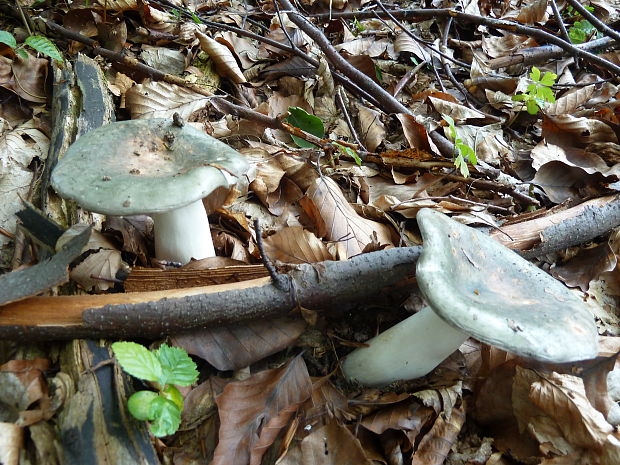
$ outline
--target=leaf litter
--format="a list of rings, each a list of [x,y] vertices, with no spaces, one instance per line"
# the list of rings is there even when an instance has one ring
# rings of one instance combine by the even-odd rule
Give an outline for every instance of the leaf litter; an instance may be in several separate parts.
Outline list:
[[[34,245],[25,248],[15,214],[24,199],[35,199],[46,214],[67,227],[76,221],[70,206],[40,202],[39,182],[57,120],[53,87],[59,85],[46,52],[50,38],[62,52],[67,66],[75,52],[111,51],[98,61],[116,102],[116,119],[171,118],[176,112],[188,123],[239,149],[254,165],[247,179],[230,192],[219,192],[224,202],[204,199],[213,222],[217,254],[254,265],[261,263],[256,235],[263,235],[265,254],[278,264],[313,263],[320,275],[323,260],[343,260],[372,250],[421,244],[414,218],[421,207],[433,207],[470,224],[492,228],[491,236],[517,251],[542,249],[535,262],[582,295],[596,314],[602,339],[599,359],[570,366],[534,365],[488,346],[455,354],[427,377],[372,390],[343,381],[338,360],[379,332],[404,318],[417,307],[384,296],[349,313],[300,308],[288,318],[241,323],[177,335],[171,340],[203,361],[201,383],[184,394],[195,415],[184,414],[181,432],[158,443],[160,458],[174,463],[393,464],[620,463],[617,354],[620,349],[617,308],[620,291],[616,220],[608,220],[619,199],[618,59],[604,26],[619,20],[618,5],[602,0],[587,2],[544,0],[496,3],[479,0],[460,5],[439,1],[397,4],[305,1],[298,5],[320,33],[296,18],[287,2],[96,1],[65,4],[19,1],[19,9],[27,18],[58,23],[66,29],[49,28],[35,37],[16,11],[0,23],[17,40],[0,43],[1,130],[0,137],[0,241],[4,278],[21,263],[35,270],[45,263]],[[122,291],[119,270],[135,268],[135,279],[153,279],[139,268],[153,269],[152,234],[141,219],[110,218],[103,232],[94,231],[79,262],[66,263],[44,287],[11,293],[15,301],[63,282],[69,267],[71,283],[92,292]],[[2,421],[18,427],[2,429],[1,461],[14,464],[27,427],[41,445],[39,424],[51,421],[63,402],[51,407],[45,381],[55,357],[20,361],[16,345],[4,345],[1,374],[11,379],[3,399],[14,399]],[[577,242],[552,235],[558,224],[573,220],[582,233]],[[454,166],[460,146],[476,153],[465,171]],[[250,111],[243,113],[216,100],[215,95]],[[293,134],[277,122],[285,120],[302,131]],[[588,54],[597,41],[601,55]],[[71,34],[97,39],[92,44]],[[588,231],[598,221],[606,227]]]

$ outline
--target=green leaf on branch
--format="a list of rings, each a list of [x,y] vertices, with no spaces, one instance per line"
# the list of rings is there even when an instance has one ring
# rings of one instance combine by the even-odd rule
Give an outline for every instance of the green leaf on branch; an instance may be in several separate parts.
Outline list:
[[[26,39],[24,43],[39,52],[58,61],[62,61],[62,56],[54,44],[48,39],[42,36],[31,36]]]
[[[301,108],[297,107],[289,107],[288,110],[290,114],[286,120],[288,123],[306,132],[322,139],[325,137],[325,131],[323,123],[318,117],[309,114]],[[315,148],[315,145],[300,138],[295,136],[292,136],[294,142],[301,148]]]

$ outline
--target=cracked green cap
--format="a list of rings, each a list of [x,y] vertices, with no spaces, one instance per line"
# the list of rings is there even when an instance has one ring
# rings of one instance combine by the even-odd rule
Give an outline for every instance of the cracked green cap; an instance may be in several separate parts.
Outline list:
[[[417,265],[417,280],[421,291],[434,312],[446,322],[483,342],[515,354],[545,362],[562,363],[594,358],[597,354],[597,330],[593,316],[578,296],[552,277],[515,253],[477,230],[463,225],[432,209],[423,209],[416,215],[423,239],[423,251]]]

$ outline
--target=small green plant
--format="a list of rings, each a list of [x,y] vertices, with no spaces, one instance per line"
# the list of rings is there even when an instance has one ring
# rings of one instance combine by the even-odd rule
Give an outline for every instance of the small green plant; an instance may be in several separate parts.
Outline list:
[[[182,386],[189,386],[197,381],[198,375],[196,365],[183,349],[162,344],[157,350],[151,351],[139,344],[131,342],[117,342],[111,345],[114,354],[123,370],[135,377],[143,380],[152,382],[158,392],[145,390],[134,393],[128,400],[128,410],[138,420],[150,422],[150,430],[156,438],[173,434],[177,431],[180,424],[183,407],[183,397],[175,385]]]
[[[555,73],[547,72],[541,77],[541,72],[537,67],[533,67],[529,75],[533,83],[528,85],[526,93],[512,96],[512,101],[518,101],[525,102],[525,106],[529,114],[534,115],[538,113],[546,104],[555,102],[555,96],[551,88],[555,83],[557,76]]]
[[[473,165],[477,164],[477,158],[475,152],[475,150],[468,145],[464,143],[462,139],[458,135],[453,118],[448,115],[442,115],[444,120],[448,123],[449,129],[449,134],[454,143],[455,148],[454,163],[455,167],[460,170],[461,174],[465,177],[469,177],[469,170],[467,164],[468,161]]]
[[[569,37],[572,43],[576,44],[580,44],[584,43],[588,41],[592,38],[599,38],[601,34],[588,20],[584,19],[583,20],[575,21],[568,31]]]
[[[48,39],[42,36],[34,35],[27,37],[23,44],[18,45],[14,36],[10,33],[6,31],[0,30],[0,42],[12,48],[16,54],[22,58],[27,59],[28,55],[25,49],[25,46],[30,47],[40,53],[41,53],[58,61],[62,61],[62,56],[54,44]]]
[[[353,22],[352,26],[353,24],[352,34],[356,37],[367,29],[366,28],[357,18],[354,18]]]

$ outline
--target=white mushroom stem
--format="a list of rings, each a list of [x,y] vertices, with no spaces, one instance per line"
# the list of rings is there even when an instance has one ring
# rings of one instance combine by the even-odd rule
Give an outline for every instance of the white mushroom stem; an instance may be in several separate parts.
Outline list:
[[[419,312],[394,326],[367,342],[369,347],[360,348],[348,355],[342,365],[342,370],[347,378],[368,386],[382,386],[397,380],[405,380],[418,378],[424,376],[430,372],[451,354],[455,351],[468,339],[468,335],[448,324],[442,319],[428,306]]]
[[[191,258],[199,259],[216,256],[211,236],[208,217],[201,199],[183,207],[163,213],[153,214],[155,243],[156,257],[161,260],[173,261],[185,264],[189,262]]]

